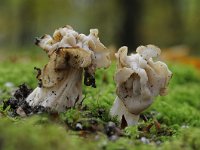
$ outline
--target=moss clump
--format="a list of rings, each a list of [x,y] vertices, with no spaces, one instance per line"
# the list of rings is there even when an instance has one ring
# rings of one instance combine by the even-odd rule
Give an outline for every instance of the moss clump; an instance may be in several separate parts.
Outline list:
[[[33,68],[43,66],[44,62],[36,63],[35,59],[31,59],[25,63],[21,61],[8,61],[0,62],[0,72],[1,76],[0,81],[0,149],[67,149],[80,149],[80,144],[82,149],[148,149],[198,149],[200,145],[200,102],[199,104],[200,95],[199,91],[200,85],[200,79],[198,71],[191,67],[174,64],[169,67],[172,71],[174,75],[170,84],[169,94],[164,97],[158,97],[150,108],[142,114],[139,126],[129,127],[123,129],[119,129],[117,119],[109,117],[109,110],[115,98],[115,85],[113,81],[113,75],[115,71],[115,63],[107,70],[98,70],[96,76],[96,89],[84,86],[83,90],[84,100],[82,106],[72,109],[60,114],[41,114],[26,118],[16,117],[14,118],[10,116],[10,111],[9,107],[5,110],[2,109],[2,101],[9,98],[19,84],[26,83],[33,88],[38,85]],[[5,84],[10,81],[14,86],[10,87]],[[154,122],[158,121],[159,125]]]
[[[24,150],[31,149],[29,150],[42,149],[46,150],[55,149],[79,149],[82,144],[81,149],[90,149],[95,146],[93,143],[85,144],[83,143],[87,142],[77,138],[76,136],[68,134],[67,133],[64,127],[58,124],[55,124],[51,122],[51,124],[41,124],[37,123],[42,120],[42,116],[36,116],[38,117],[33,117],[25,120],[23,121],[18,121],[20,120],[14,122],[7,119],[1,119],[0,124],[0,147],[1,149],[14,150],[18,149],[20,150]]]

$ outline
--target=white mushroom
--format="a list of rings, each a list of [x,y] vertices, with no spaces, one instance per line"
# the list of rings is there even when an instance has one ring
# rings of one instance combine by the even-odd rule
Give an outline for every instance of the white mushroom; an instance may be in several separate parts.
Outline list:
[[[155,46],[151,45],[141,46],[137,48],[136,53],[129,56],[127,56],[127,47],[121,47],[117,53],[116,52],[116,57],[118,62],[117,71],[115,75],[115,81],[117,85],[117,96],[113,105],[111,109],[111,116],[118,116],[119,121],[122,122],[124,118],[128,125],[133,125],[137,124],[139,118],[139,114],[150,106],[153,102],[155,97],[159,95],[165,95],[167,92],[167,86],[172,76],[171,72],[168,68],[166,64],[160,61],[154,61],[152,57],[157,57],[161,52],[159,48]]]
[[[65,26],[65,27],[57,29],[54,33],[52,38],[49,34],[35,40],[37,45],[46,51],[49,57],[49,61],[47,65],[41,70],[40,69],[37,77],[39,81],[39,86],[28,96],[26,100],[30,106],[35,106],[39,105],[50,108],[57,111],[63,111],[67,108],[73,107],[82,101],[82,76],[83,70],[85,73],[85,79],[84,81],[87,86],[95,87],[95,69],[105,67],[103,68],[109,67],[110,63],[109,53],[107,48],[101,43],[98,37],[98,29],[91,29],[89,35],[80,34],[75,31],[69,26]]]

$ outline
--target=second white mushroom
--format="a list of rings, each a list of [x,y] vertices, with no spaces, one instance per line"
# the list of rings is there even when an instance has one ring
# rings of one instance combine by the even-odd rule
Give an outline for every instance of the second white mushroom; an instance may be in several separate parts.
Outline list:
[[[149,45],[145,46],[141,46],[137,48],[136,53],[129,56],[127,56],[128,49],[125,46],[120,48],[116,55],[118,65],[117,67],[117,71],[115,75],[115,81],[117,85],[117,96],[111,109],[111,116],[117,116],[119,121],[122,123],[124,121],[129,125],[133,125],[137,124],[139,118],[139,114],[150,106],[153,102],[156,96],[161,95],[161,96],[167,94],[167,86],[172,76],[171,72],[168,68],[166,64],[160,61],[154,61],[153,58],[159,56],[161,52],[159,48],[153,45]]]

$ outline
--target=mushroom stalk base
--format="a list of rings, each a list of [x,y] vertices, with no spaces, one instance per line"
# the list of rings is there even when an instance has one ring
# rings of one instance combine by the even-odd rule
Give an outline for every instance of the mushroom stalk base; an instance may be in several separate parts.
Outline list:
[[[116,97],[116,98],[110,112],[111,116],[117,116],[118,119],[121,123],[122,121],[123,115],[125,120],[126,121],[128,126],[135,125],[137,125],[139,119],[139,115],[135,115],[129,112],[122,101],[118,98],[120,97]]]
[[[74,105],[81,102],[82,98],[82,75],[83,69],[75,69],[71,67],[67,69],[69,70],[64,71],[65,76],[64,77],[62,80],[55,85],[51,87],[38,87],[28,96],[26,100],[29,104],[31,106],[36,106],[38,105],[46,107],[59,112],[65,111],[68,107],[69,108],[76,106]]]

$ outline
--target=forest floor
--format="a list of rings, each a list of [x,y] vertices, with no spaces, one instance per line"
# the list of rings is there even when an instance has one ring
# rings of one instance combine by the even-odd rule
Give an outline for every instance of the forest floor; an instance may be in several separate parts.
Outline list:
[[[0,149],[16,150],[49,149],[83,149],[92,150],[97,149],[108,150],[115,149],[119,150],[130,149],[174,149],[178,150],[187,149],[199,149],[200,145],[200,76],[199,71],[191,66],[176,63],[168,62],[170,70],[174,73],[169,86],[169,94],[164,97],[157,97],[152,106],[141,114],[138,126],[128,127],[121,129],[116,119],[109,116],[109,111],[116,96],[115,91],[115,84],[113,80],[113,75],[115,71],[115,62],[111,67],[106,70],[98,70],[96,76],[96,82],[97,88],[87,87],[83,85],[83,93],[84,101],[82,105],[76,108],[70,109],[65,112],[59,114],[55,113],[40,113],[26,117],[13,115],[10,107],[3,108],[3,101],[7,101],[11,97],[18,86],[24,83],[33,89],[37,86],[36,73],[33,68],[36,67],[42,68],[48,60],[44,53],[40,54],[36,51],[35,53],[21,52],[16,51],[1,55],[0,60]]]

